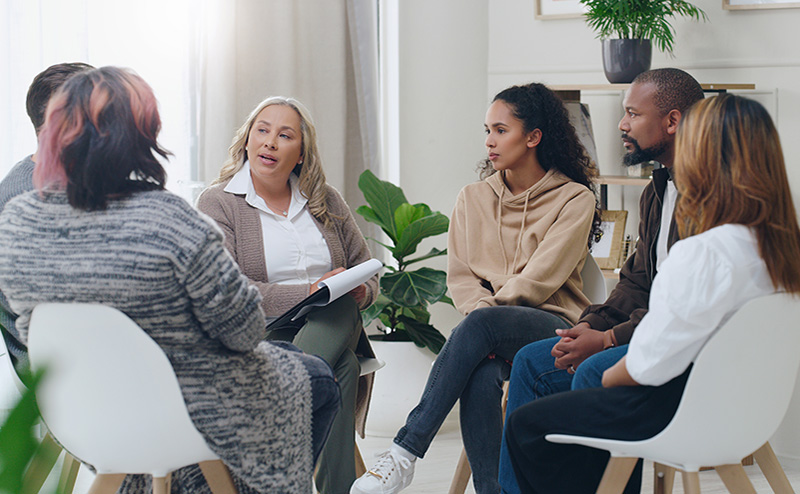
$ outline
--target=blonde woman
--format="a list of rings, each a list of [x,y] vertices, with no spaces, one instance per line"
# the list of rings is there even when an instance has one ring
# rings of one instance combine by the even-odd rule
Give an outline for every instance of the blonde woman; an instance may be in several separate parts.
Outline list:
[[[244,273],[259,290],[263,298],[262,307],[268,319],[277,317],[318,289],[319,281],[369,259],[370,252],[348,206],[338,192],[326,182],[319,155],[315,128],[308,111],[299,101],[291,98],[271,97],[261,102],[250,114],[235,136],[229,150],[229,157],[215,182],[199,197],[197,207],[216,221],[224,231],[226,246]],[[294,323],[271,330],[268,339],[291,341],[307,353],[322,356],[333,368],[342,392],[342,408],[336,419],[319,461],[316,479],[317,488],[324,494],[346,493],[355,478],[354,439],[356,409],[364,410],[372,379],[359,386],[359,368],[356,351],[372,355],[361,325],[360,310],[370,305],[377,294],[377,277],[373,277],[346,296]]]

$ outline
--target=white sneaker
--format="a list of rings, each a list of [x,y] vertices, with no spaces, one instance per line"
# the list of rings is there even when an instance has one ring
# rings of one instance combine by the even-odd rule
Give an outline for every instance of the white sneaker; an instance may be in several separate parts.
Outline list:
[[[362,476],[355,481],[351,487],[350,494],[394,494],[399,492],[410,484],[413,478],[414,470],[414,462],[390,449],[380,454],[376,463]]]

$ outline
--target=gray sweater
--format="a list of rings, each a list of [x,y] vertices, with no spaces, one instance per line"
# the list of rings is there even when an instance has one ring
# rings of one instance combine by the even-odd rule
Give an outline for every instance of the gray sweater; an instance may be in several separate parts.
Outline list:
[[[31,191],[34,187],[32,178],[35,165],[32,156],[28,156],[14,166],[0,183],[0,213],[11,199],[25,192]],[[20,343],[15,321],[15,317],[11,312],[5,295],[0,291],[0,324],[9,331],[5,335],[5,342],[17,371],[20,372],[28,369],[27,349]]]
[[[175,370],[192,420],[211,447],[236,476],[257,492],[310,493],[312,473],[310,380],[302,364],[292,353],[261,341],[266,329],[258,292],[241,273],[225,249],[219,229],[180,198],[163,191],[137,193],[129,199],[113,201],[105,211],[85,212],[70,207],[64,193],[26,193],[9,202],[0,216],[0,286],[18,317],[17,326],[24,343],[32,309],[42,302],[95,302],[115,306],[137,322],[164,350]]]

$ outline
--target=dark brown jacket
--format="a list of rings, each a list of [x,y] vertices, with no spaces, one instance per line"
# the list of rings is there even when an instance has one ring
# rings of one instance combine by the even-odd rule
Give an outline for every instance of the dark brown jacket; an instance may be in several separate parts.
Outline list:
[[[668,168],[654,170],[652,182],[646,186],[640,199],[639,239],[634,253],[626,262],[620,272],[620,280],[604,304],[591,305],[583,311],[579,322],[588,322],[592,328],[603,331],[613,329],[616,340],[619,345],[628,344],[637,325],[647,312],[651,286],[656,273],[656,244],[660,229],[664,193],[669,175]],[[668,237],[668,248],[677,241],[679,237],[673,216]]]

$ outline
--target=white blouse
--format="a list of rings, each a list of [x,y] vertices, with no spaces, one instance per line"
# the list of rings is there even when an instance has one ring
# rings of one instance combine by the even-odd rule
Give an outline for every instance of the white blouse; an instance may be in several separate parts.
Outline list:
[[[648,312],[637,327],[630,342],[626,359],[626,368],[633,379],[643,385],[661,385],[684,372],[695,359],[706,341],[745,303],[754,298],[775,292],[765,264],[759,254],[757,238],[751,229],[742,225],[726,224],[677,242],[673,246],[653,282],[650,296]]]
[[[235,174],[224,190],[226,192],[245,195],[246,202],[259,210],[268,279],[269,283],[286,284],[311,284],[332,269],[332,262],[327,243],[307,207],[307,200],[299,189],[296,176],[292,174],[289,179],[292,195],[288,213],[285,217],[272,211],[261,197],[256,194],[250,173],[249,163],[245,162],[243,168]]]

